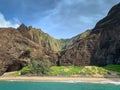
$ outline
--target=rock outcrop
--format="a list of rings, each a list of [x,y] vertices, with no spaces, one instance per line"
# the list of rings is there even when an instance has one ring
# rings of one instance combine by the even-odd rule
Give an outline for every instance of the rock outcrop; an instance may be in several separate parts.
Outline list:
[[[115,64],[120,64],[120,3],[116,5],[115,5],[109,12],[107,16],[98,22],[95,27],[90,34],[85,38],[81,40],[70,49],[66,50],[61,52],[59,59],[60,64],[63,65],[96,65],[102,66],[100,65]]]

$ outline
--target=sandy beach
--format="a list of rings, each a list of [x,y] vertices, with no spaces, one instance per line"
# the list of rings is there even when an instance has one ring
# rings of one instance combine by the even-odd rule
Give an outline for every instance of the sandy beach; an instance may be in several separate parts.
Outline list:
[[[9,76],[5,77],[1,76],[0,79],[0,81],[30,81],[45,82],[88,82],[92,83],[90,82],[95,83],[103,83],[101,82],[105,83],[106,82],[107,83],[116,82],[120,83],[120,78],[83,78],[79,77],[81,78],[77,77],[30,77],[24,76],[10,77]]]

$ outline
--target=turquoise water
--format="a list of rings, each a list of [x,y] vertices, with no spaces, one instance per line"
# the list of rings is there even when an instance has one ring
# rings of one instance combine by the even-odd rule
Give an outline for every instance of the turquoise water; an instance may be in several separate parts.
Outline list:
[[[2,81],[4,82],[0,82],[0,90],[120,90],[120,85],[106,84],[100,84],[84,83],[75,83],[59,82],[21,82],[11,81],[13,82],[9,81]]]

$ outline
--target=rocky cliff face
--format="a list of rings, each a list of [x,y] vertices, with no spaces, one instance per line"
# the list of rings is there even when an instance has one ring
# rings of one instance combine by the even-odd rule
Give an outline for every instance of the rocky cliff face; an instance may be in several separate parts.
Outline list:
[[[60,54],[56,52],[59,51],[67,44],[64,44],[64,46],[62,46],[60,40],[55,39],[50,36],[47,34],[43,32],[39,29],[32,28],[31,26],[28,27],[23,24],[22,23],[18,29],[10,28],[0,28],[0,75],[4,73],[5,72],[13,71],[18,70],[27,65],[31,63],[29,62],[33,59],[31,58],[38,59],[46,59],[50,60],[52,66],[53,65],[58,65],[58,55]],[[81,35],[78,35],[77,37],[72,40],[71,41],[75,41],[79,40],[79,36]],[[71,45],[72,47],[72,43],[74,42],[71,42]],[[70,38],[68,41],[69,42],[70,42]],[[65,43],[64,41],[63,43]]]
[[[52,37],[46,33],[45,33],[40,29],[32,28],[32,26],[30,26],[28,27],[23,24],[21,24],[20,27],[18,27],[19,32],[25,37],[26,37],[31,40],[38,44],[42,47],[48,48],[49,50],[58,51],[64,50],[70,48],[80,40],[88,36],[89,35],[91,30],[88,30],[84,32],[83,33],[76,36],[72,38],[68,39],[61,39],[59,40]]]
[[[50,51],[47,49],[43,47],[31,40],[23,36],[17,29],[11,28],[0,28],[0,75],[1,75],[5,72],[13,71],[18,70],[25,66],[29,64],[33,57],[34,59],[37,58],[43,58],[51,60],[51,64],[56,64],[54,63],[56,56],[56,52],[55,54],[52,50]]]
[[[65,50],[70,48],[76,44],[76,43],[85,38],[90,34],[91,30],[86,30],[86,31],[80,34],[73,37],[69,39],[60,39],[59,41],[61,49],[61,50]]]
[[[59,43],[59,41],[50,36],[46,33],[45,33],[40,29],[31,28],[33,27],[31,26],[28,27],[23,24],[21,24],[19,28],[18,26],[18,29],[22,35],[33,41],[38,44],[39,44],[39,46],[47,48],[50,50],[56,51],[60,51],[61,49]]]
[[[97,23],[95,27],[92,31],[87,37],[80,41],[76,44],[72,48],[61,52],[61,54],[59,58],[59,61],[61,65],[94,65],[99,65],[114,64],[120,64],[120,4],[116,4],[109,12],[108,15]]]

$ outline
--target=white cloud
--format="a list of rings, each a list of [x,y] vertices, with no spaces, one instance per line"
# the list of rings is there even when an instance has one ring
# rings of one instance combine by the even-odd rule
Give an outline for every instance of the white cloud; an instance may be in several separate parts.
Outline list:
[[[0,27],[12,27],[17,28],[19,26],[20,22],[17,18],[13,18],[12,22],[11,20],[6,20],[3,14],[1,12],[0,14]]]

